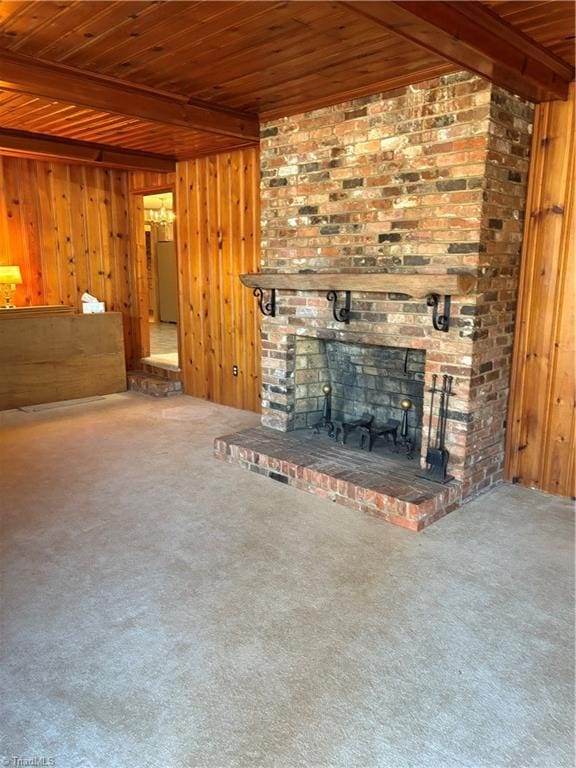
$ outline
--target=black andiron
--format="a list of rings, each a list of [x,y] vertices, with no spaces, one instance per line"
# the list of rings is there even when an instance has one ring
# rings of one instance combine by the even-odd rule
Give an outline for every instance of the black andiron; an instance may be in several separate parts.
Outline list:
[[[357,429],[361,436],[360,438],[361,448],[363,443],[365,434],[370,434],[374,416],[365,412],[361,418],[345,422],[347,421],[337,422],[335,437],[336,441],[340,437],[342,445],[346,444],[349,434]]]
[[[395,449],[398,443],[397,430],[400,423],[397,419],[389,419],[385,424],[376,424],[370,423],[368,426],[359,426],[360,436],[360,448],[363,449],[367,447],[368,451],[371,452],[375,442],[379,438],[384,438],[389,441],[391,438]]]
[[[437,376],[435,373],[432,377],[431,399],[428,429],[428,447],[426,457],[427,468],[425,473],[419,474],[418,476],[438,483],[445,484],[453,480],[453,476],[447,474],[447,466],[449,458],[449,453],[445,445],[445,438],[449,399],[452,393],[452,385],[453,377],[445,374],[443,376],[442,388],[437,388]],[[432,425],[435,395],[440,394],[440,401],[434,442],[432,438]]]
[[[392,440],[395,452],[398,453],[403,449],[408,459],[412,459],[414,445],[412,440],[409,435],[408,422],[408,412],[412,407],[412,401],[405,397],[401,402],[400,406],[403,412],[401,422],[396,419],[390,418],[383,424],[375,424],[372,422],[358,426],[361,435],[360,440],[360,449],[366,448],[371,452],[375,442],[379,438],[384,438],[389,441]],[[400,425],[400,435],[398,438],[398,428]]]
[[[334,432],[334,425],[332,421],[331,406],[331,396],[332,388],[329,384],[325,384],[322,389],[324,396],[323,410],[322,417],[313,427],[314,433],[319,434],[321,429],[326,429],[328,436],[333,438]]]
[[[311,427],[315,434],[320,434],[321,430],[325,429],[328,436],[345,445],[351,432],[358,431],[360,436],[359,447],[371,452],[375,442],[378,438],[384,438],[388,441],[392,440],[395,452],[399,453],[403,448],[407,458],[412,460],[414,445],[409,435],[408,420],[408,412],[412,407],[412,401],[407,398],[402,400],[400,406],[403,412],[401,422],[395,419],[390,419],[384,424],[374,424],[374,415],[365,412],[361,418],[348,421],[333,421],[331,400],[332,388],[329,383],[322,386],[324,398],[322,418]],[[398,438],[398,429],[400,425],[400,435]]]
[[[400,438],[399,442],[401,447],[405,450],[408,459],[412,459],[413,455],[414,445],[412,440],[409,435],[408,424],[408,413],[414,403],[408,398],[404,398],[400,404],[402,411],[402,418],[400,432]]]

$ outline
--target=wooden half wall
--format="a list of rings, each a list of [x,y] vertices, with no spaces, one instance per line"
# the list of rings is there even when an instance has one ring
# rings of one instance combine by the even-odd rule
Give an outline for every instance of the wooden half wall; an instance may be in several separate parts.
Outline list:
[[[81,294],[87,291],[105,302],[107,310],[122,312],[126,355],[130,361],[135,355],[132,313],[131,237],[130,233],[128,172],[89,166],[0,156],[0,264],[16,264],[21,267],[23,282],[16,290],[15,303],[21,306],[31,305],[62,304],[81,309]]]
[[[238,408],[260,411],[260,339],[258,309],[251,292],[241,285],[239,274],[257,271],[259,264],[259,152],[255,147],[177,163],[176,173],[176,237],[179,262],[181,341],[181,363],[185,390],[188,394]]]
[[[576,280],[575,269],[575,149],[574,84],[569,99],[536,106],[532,157],[524,237],[521,280],[508,420],[509,424],[507,447],[507,477],[515,482],[560,495],[575,497],[575,327]]]

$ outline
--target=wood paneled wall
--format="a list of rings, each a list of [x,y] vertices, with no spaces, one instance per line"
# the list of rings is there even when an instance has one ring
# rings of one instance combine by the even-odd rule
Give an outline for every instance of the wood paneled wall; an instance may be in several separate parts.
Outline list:
[[[177,228],[175,232],[179,262],[181,361],[186,392],[193,395],[240,408],[259,410],[260,397],[259,374],[260,359],[259,322],[255,299],[239,282],[239,274],[259,269],[259,162],[257,149],[247,149],[178,164],[177,185],[174,174],[112,170],[89,166],[0,157],[0,264],[20,264],[24,281],[15,294],[17,305],[65,304],[81,310],[81,295],[86,290],[106,302],[107,309],[123,313],[127,367],[135,367],[147,352],[148,296],[142,195],[176,187]],[[238,376],[233,375],[232,366],[238,366]]]
[[[132,193],[153,194],[159,191],[171,190],[175,182],[175,173],[170,173],[147,171],[132,171],[129,176],[130,189]]]
[[[531,171],[524,238],[522,271],[509,410],[509,429],[507,449],[507,476],[517,482],[549,492],[574,497],[575,429],[575,270],[575,215],[574,86],[572,86],[570,101],[545,103],[536,107]]]
[[[5,157],[0,157],[0,264],[18,264],[21,268],[24,284],[16,289],[16,305],[65,304],[81,310],[80,297],[86,290],[105,302],[108,310],[121,312],[123,316],[126,354],[129,360],[134,357],[130,252],[131,247],[127,172],[88,166]]]
[[[181,366],[183,370],[185,391],[189,394],[235,407],[260,411],[260,342],[258,309],[252,294],[240,284],[239,274],[257,271],[259,264],[259,157],[257,148],[249,148],[177,164],[176,199],[176,236],[179,261],[181,337]],[[238,376],[233,375],[233,365],[238,366]]]

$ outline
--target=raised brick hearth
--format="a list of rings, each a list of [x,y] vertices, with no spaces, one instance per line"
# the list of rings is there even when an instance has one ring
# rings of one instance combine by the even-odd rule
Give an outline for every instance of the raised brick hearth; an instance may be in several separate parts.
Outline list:
[[[222,437],[215,441],[216,457],[345,506],[385,519],[417,532],[457,507],[461,496],[461,487],[458,483],[443,486],[415,477],[413,463],[403,458],[368,453],[335,444],[327,438],[314,435],[308,431],[280,432],[263,427],[258,427]]]
[[[349,325],[336,321],[324,290],[278,290],[275,317],[262,321],[262,422],[265,427],[288,432],[304,425],[299,400],[307,398],[302,385],[311,384],[310,398],[317,398],[322,375],[304,374],[297,363],[297,348],[305,340],[320,340],[327,356],[330,343],[409,350],[423,362],[424,396],[417,413],[426,426],[431,403],[430,389],[434,375],[454,377],[446,430],[446,447],[450,455],[448,471],[456,478],[448,491],[430,484],[434,503],[448,495],[445,511],[453,507],[454,500],[481,491],[502,478],[509,375],[513,337],[532,115],[531,105],[472,74],[463,72],[371,97],[263,124],[261,145],[262,269],[269,277],[275,273],[412,274],[435,276],[462,274],[476,278],[476,288],[468,295],[452,295],[452,314],[449,332],[435,331],[425,299],[391,290],[387,293],[352,291]],[[294,463],[309,470],[293,484],[338,493],[313,479],[309,465]],[[391,518],[430,522],[412,509],[403,516],[385,513]],[[426,427],[421,435],[420,464],[424,467],[427,447]],[[237,437],[234,445],[256,452]],[[243,462],[237,449],[227,455]],[[275,454],[274,460],[290,461]]]

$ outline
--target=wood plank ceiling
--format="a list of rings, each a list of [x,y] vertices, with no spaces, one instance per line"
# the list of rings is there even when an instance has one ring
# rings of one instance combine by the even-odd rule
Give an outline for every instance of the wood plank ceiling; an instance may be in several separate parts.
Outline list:
[[[53,154],[95,151],[95,162],[102,161],[97,149],[105,146],[125,150],[117,164],[160,168],[160,159],[184,159],[257,143],[258,118],[281,116],[416,82],[467,66],[537,100],[561,96],[573,74],[574,44],[574,4],[570,2],[317,2],[183,2],[51,0],[0,2],[0,149],[18,155],[33,147],[35,135],[60,138]],[[480,54],[467,39],[467,34],[488,40]],[[38,142],[37,151],[46,153],[51,148]],[[508,46],[497,43],[504,36],[512,43]]]

